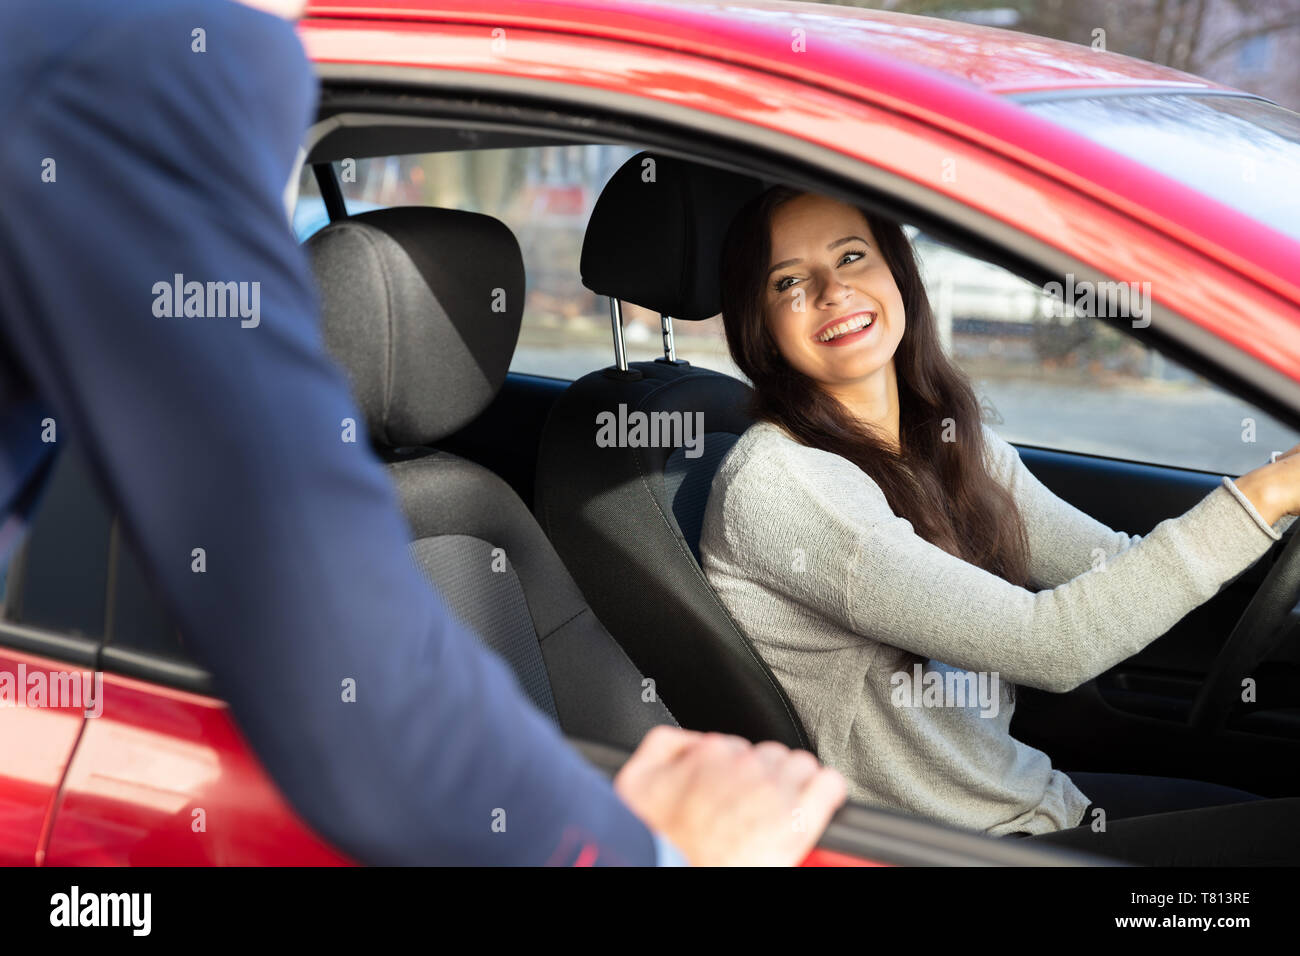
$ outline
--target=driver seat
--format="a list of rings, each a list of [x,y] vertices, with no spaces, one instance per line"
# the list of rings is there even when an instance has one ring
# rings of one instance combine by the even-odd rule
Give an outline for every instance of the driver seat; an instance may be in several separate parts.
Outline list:
[[[610,626],[639,668],[658,683],[685,728],[736,734],[756,741],[777,740],[793,748],[813,750],[800,720],[781,685],[713,591],[699,564],[699,538],[712,480],[725,455],[752,422],[748,409],[752,389],[734,376],[662,359],[592,372],[572,384],[553,404],[540,442],[534,508],[543,527],[598,614]],[[686,321],[702,321],[720,313],[718,259],[727,226],[744,202],[763,188],[759,180],[668,156],[642,152],[628,159],[604,187],[588,224],[581,256],[582,281],[592,291]],[[621,406],[652,421],[702,421],[703,447],[600,447],[596,426],[602,414],[620,416]]]

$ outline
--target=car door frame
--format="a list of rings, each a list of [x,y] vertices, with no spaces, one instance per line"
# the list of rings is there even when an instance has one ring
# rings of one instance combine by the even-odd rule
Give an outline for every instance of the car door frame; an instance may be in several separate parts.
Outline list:
[[[366,65],[332,61],[327,53],[316,66],[324,84],[322,106],[324,112],[383,113],[385,96],[400,94],[403,114],[458,119],[479,129],[581,130],[587,141],[607,137],[697,161],[714,161],[773,181],[792,181],[850,202],[858,200],[1041,285],[1066,275],[1097,283],[1115,280],[1125,266],[1147,257],[1161,276],[1193,275],[1197,296],[1211,290],[1213,299],[1236,301],[1266,329],[1300,331],[1300,304],[1197,245],[1161,233],[1152,223],[1047,175],[1041,168],[1009,163],[1005,155],[944,129],[843,96],[835,98],[843,128],[862,122],[874,131],[891,130],[897,152],[890,162],[869,162],[800,136],[798,130],[817,127],[825,136],[828,93],[819,89],[812,104],[792,98],[789,80],[729,65],[734,80],[750,83],[749,95],[791,115],[784,130],[685,106],[643,91],[594,86],[590,75],[564,76],[569,37],[546,36],[557,47],[548,77],[501,74],[497,65],[452,70],[431,68],[406,45],[397,56]],[[1272,354],[1272,364],[1212,331],[1182,314],[1195,297],[1184,293],[1154,299],[1145,344],[1292,427],[1300,427],[1300,364]],[[1140,728],[1135,744],[1156,758],[1185,761],[1201,741],[1180,735],[1178,747],[1167,748],[1168,722],[1153,716],[1119,712],[1093,681],[1064,698],[1074,710],[1063,715],[1059,706],[1038,719],[1055,723],[1084,716],[1085,724],[1122,734]],[[919,157],[934,158],[936,150],[916,148],[927,136],[940,140],[962,168],[985,165],[991,170],[974,181],[1015,179],[1016,195],[1002,217],[971,203],[970,196],[904,175],[902,168]],[[1300,757],[1299,742],[1247,733],[1224,739],[1220,756],[1235,755],[1233,775],[1275,759],[1284,751]],[[1034,207],[1069,229],[1057,243],[1049,242],[1016,218]],[[1061,247],[1080,234],[1112,234],[1119,231],[1136,253],[1122,254],[1094,241],[1072,252]],[[1054,456],[1099,457],[1025,446],[1025,461],[1041,466]],[[1127,318],[1098,318],[1131,335]],[[1259,581],[1264,571],[1253,568],[1236,586]],[[331,23],[331,50],[339,50],[340,32]],[[681,53],[673,58],[698,66],[700,58]],[[426,26],[405,25],[413,38]],[[1032,706],[1020,721],[1034,720]]]

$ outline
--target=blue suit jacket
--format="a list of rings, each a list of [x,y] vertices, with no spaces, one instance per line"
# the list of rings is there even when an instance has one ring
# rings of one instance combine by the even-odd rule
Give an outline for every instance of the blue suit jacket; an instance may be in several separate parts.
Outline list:
[[[290,23],[225,0],[64,1],[8,0],[0,7],[0,129],[0,496],[11,539],[35,501],[57,443],[41,442],[43,420],[53,418],[60,438],[75,434],[156,584],[270,774],[310,825],[355,859],[376,864],[549,863],[655,863],[657,841],[522,694],[510,670],[459,624],[407,555],[409,531],[387,476],[364,442],[341,442],[341,419],[362,420],[342,374],[323,350],[308,262],[289,231],[282,196],[316,96],[312,71]],[[188,280],[260,283],[260,323],[246,329],[238,318],[157,317],[153,287],[179,273]],[[191,570],[196,547],[206,551],[206,572]],[[345,680],[355,681],[356,702],[342,700]]]

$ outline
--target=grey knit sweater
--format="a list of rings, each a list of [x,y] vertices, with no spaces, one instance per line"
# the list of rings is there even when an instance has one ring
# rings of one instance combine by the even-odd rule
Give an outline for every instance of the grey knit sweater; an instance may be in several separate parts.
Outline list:
[[[700,545],[704,574],[788,693],[821,760],[845,774],[851,799],[1001,836],[1018,831],[1041,833],[1079,824],[1089,798],[1041,752],[1012,738],[1010,684],[1067,692],[1142,649],[1259,559],[1295,519],[1289,515],[1270,527],[1228,476],[1185,514],[1161,522],[1145,537],[1115,532],[1054,495],[1024,466],[1013,446],[983,425],[991,473],[1013,493],[1026,523],[1030,544],[1030,574],[1039,591],[1023,589],[941,550],[916,534],[910,522],[893,513],[878,485],[846,458],[802,445],[777,425],[758,423],[745,432],[723,462],[712,484]]]

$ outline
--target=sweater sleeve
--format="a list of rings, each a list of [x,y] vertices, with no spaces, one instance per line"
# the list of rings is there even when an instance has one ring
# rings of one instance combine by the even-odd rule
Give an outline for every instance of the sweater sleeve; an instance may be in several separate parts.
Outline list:
[[[1040,588],[1056,587],[1111,559],[1120,552],[1140,541],[1142,536],[1116,531],[1052,493],[1022,462],[1016,449],[985,423],[983,427],[988,460],[994,477],[1010,491],[1018,503],[1029,541],[1029,575]]]
[[[1120,552],[1142,540],[1142,536],[1115,531],[1050,491],[1023,463],[1016,448],[985,423],[983,427],[988,457],[993,474],[1015,497],[1026,525],[1030,548],[1029,559],[1030,576],[1041,589],[1056,587],[1113,558]],[[1285,516],[1270,526],[1233,483],[1229,488],[1261,527],[1277,540],[1294,522],[1295,516]]]
[[[844,457],[784,441],[754,449],[727,480],[724,503],[727,549],[755,583],[776,591],[835,621],[846,631],[965,669],[995,672],[1016,683],[1057,692],[1068,691],[1142,649],[1263,555],[1279,535],[1246,507],[1228,477],[1185,514],[1167,520],[1104,563],[1050,589],[1034,593],[945,552],[916,534],[910,521],[893,514],[879,486]]]

